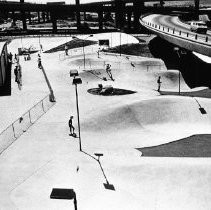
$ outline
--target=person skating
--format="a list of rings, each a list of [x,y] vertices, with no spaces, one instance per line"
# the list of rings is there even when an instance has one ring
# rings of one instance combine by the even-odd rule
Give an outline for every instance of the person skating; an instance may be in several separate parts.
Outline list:
[[[112,65],[108,64],[106,66],[106,71],[111,80],[114,81],[111,71],[111,66]]]
[[[19,83],[18,82],[18,65],[16,65],[14,71],[15,78],[15,82]]]
[[[68,47],[69,46],[65,45],[65,54],[68,55]]]
[[[40,54],[38,54],[38,68],[42,68],[42,65],[41,58]]]
[[[159,76],[157,81],[158,87],[157,91],[160,92],[161,84],[162,83],[161,80],[161,76]]]
[[[75,131],[74,133],[75,129],[73,125],[73,121],[72,123],[73,119],[73,116],[70,116],[70,118],[68,122],[69,127],[70,131],[70,134],[68,135],[72,136],[76,136]]]

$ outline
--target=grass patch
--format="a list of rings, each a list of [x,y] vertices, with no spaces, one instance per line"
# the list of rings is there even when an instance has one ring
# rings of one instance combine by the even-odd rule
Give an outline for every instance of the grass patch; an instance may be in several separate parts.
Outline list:
[[[121,47],[119,46],[113,47],[106,50],[105,50],[106,52],[117,53],[119,54],[121,49],[121,52],[122,54],[133,55],[147,57],[153,57],[152,54],[151,54],[147,44],[145,43],[139,43],[137,44],[127,44],[121,45]]]
[[[199,135],[193,135],[189,137],[180,140],[174,141],[169,143],[151,147],[139,148],[137,149],[142,152],[142,156],[155,157],[211,157],[211,135],[209,134],[201,134]]]
[[[87,40],[79,39],[76,39],[72,40],[68,42],[58,46],[49,50],[45,51],[45,53],[52,53],[60,51],[64,51],[65,47],[66,44],[68,48],[68,49],[72,49],[81,47],[86,46],[92,45],[98,43],[95,41]]]

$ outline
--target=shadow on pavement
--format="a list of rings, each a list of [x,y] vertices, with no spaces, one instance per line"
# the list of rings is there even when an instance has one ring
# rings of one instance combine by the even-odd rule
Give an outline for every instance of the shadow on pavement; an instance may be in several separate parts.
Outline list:
[[[104,187],[107,189],[111,190],[115,190],[114,185],[110,184],[105,174],[104,170],[102,166],[99,158],[101,158],[99,157],[104,155],[103,154],[95,153],[95,154],[98,158],[96,158],[93,156],[84,151],[81,151],[86,155],[87,155],[92,158],[96,161],[97,161],[100,166],[101,170],[106,181],[106,183],[104,183]]]

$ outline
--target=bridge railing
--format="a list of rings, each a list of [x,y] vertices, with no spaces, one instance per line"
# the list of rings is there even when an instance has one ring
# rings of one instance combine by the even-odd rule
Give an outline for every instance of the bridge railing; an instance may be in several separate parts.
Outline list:
[[[49,95],[48,95],[40,101],[27,111],[15,121],[4,130],[0,133],[0,154],[4,151],[14,142],[25,132],[29,129],[30,125],[31,126],[43,115],[55,104],[54,102],[50,102],[49,97]]]
[[[192,41],[197,42],[208,45],[211,45],[211,39],[205,34],[200,34],[188,32],[189,31],[178,30],[174,28],[161,25],[145,21],[143,19],[139,20],[141,21],[142,25],[147,26],[145,27],[152,28],[154,30],[171,35],[185,39]]]

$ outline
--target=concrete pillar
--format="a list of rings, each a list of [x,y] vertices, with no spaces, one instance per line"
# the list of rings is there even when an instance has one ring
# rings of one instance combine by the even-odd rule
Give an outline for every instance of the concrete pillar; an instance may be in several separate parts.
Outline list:
[[[86,21],[86,12],[84,12],[84,21]]]
[[[77,28],[79,31],[81,27],[80,11],[79,9],[80,5],[80,0],[76,0],[76,5],[77,7],[76,11],[77,9],[76,14]]]
[[[37,12],[38,18],[38,23],[40,23],[40,12]]]
[[[42,22],[45,23],[45,12],[42,12]]]
[[[200,5],[199,0],[195,0],[195,13],[197,21],[199,18],[199,3]]]
[[[31,19],[31,13],[29,11],[28,14],[29,24],[32,24]]]
[[[141,15],[144,11],[144,2],[140,1],[135,1],[133,2],[134,18],[134,28],[135,30],[139,30],[140,28],[140,26],[139,19]]]
[[[50,13],[48,12],[46,12],[46,21],[49,22],[50,20]]]
[[[103,11],[99,11],[101,12],[98,12],[98,16],[99,26],[99,30],[102,30],[103,28]]]
[[[123,28],[125,21],[125,16],[124,12],[125,8],[125,4],[123,0],[115,0],[115,4],[116,10],[115,14],[116,28],[121,28],[119,29]]]
[[[15,11],[12,11],[12,26],[16,26],[16,22]]]
[[[132,16],[131,12],[128,12],[127,15],[127,23],[128,29],[131,29],[131,16]]]
[[[21,11],[22,25],[23,23],[23,30],[27,30],[26,18],[25,11]],[[24,1],[25,0],[20,0],[20,4],[21,2],[23,5]]]
[[[53,27],[53,33],[56,33],[57,31],[57,18],[55,13],[51,12],[51,19]]]

